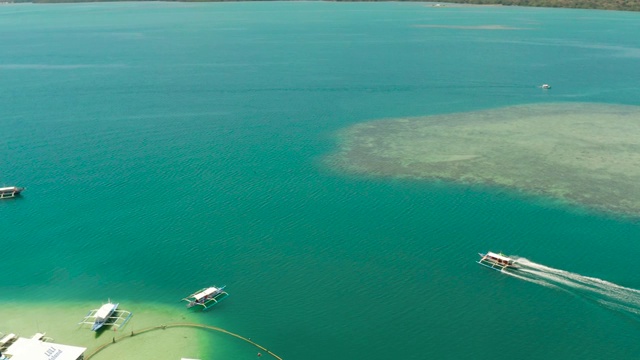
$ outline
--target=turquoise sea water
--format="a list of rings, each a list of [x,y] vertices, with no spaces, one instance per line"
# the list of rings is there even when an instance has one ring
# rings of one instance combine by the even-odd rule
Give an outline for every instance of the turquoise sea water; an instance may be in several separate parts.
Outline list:
[[[576,101],[640,105],[640,19],[638,13],[502,7],[435,7],[419,3],[274,3],[142,3],[0,6],[0,122],[5,130],[0,145],[0,184],[27,186],[23,198],[0,202],[0,239],[3,251],[0,301],[44,301],[56,304],[81,299],[99,302],[109,297],[124,304],[150,301],[183,307],[176,300],[203,286],[227,284],[231,296],[201,320],[252,338],[286,359],[492,359],[499,355],[523,359],[637,359],[640,355],[640,294],[605,283],[585,285],[584,275],[639,290],[640,227],[637,221],[605,216],[491,189],[478,189],[448,184],[359,177],[331,170],[321,160],[335,148],[335,131],[352,124],[373,119],[470,111],[517,104]],[[561,279],[548,269],[526,281],[475,265],[478,251],[504,251],[571,274]],[[210,359],[253,359],[257,353],[245,344],[229,341],[228,347],[215,350]],[[536,88],[550,82],[552,92]]]

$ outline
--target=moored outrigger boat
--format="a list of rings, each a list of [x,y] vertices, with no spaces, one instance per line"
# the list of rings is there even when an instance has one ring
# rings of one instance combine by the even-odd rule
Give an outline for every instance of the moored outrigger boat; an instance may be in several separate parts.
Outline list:
[[[11,198],[18,196],[25,188],[13,186],[8,186],[10,187],[1,187],[0,190],[0,199]]]
[[[103,304],[97,311],[95,314],[95,320],[92,326],[91,330],[96,331],[102,327],[117,309],[119,304],[117,303],[111,303],[110,300],[107,304]]]
[[[197,306],[201,306],[204,312],[228,296],[229,294],[224,290],[226,286],[219,287],[211,286],[213,287],[204,288],[190,295],[182,300],[187,302],[187,308],[191,308]]]
[[[131,317],[133,313],[119,308],[119,303],[112,303],[110,299],[109,299],[108,303],[102,305],[99,309],[91,310],[83,319],[79,324],[81,325],[86,324],[91,326],[91,331],[97,331],[104,326],[111,326],[115,331],[125,325]]]
[[[488,252],[486,254],[478,253],[481,258],[477,263],[482,265],[499,271],[508,268],[516,269],[518,267],[515,260],[501,253],[497,254],[498,253]]]

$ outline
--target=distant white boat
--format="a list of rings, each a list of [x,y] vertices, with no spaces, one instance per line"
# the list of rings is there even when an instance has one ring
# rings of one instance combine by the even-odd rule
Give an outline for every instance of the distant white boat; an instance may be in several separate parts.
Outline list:
[[[545,89],[551,89],[551,86],[548,84],[542,84],[540,87],[540,88]]]
[[[4,187],[0,188],[0,199],[8,198],[12,198],[19,195],[25,189],[23,188],[14,186],[10,186],[8,187]]]
[[[113,314],[116,310],[119,304],[118,303],[114,304],[109,301],[108,303],[103,305],[99,308],[95,314],[95,320],[92,326],[92,331],[96,331],[102,327]]]

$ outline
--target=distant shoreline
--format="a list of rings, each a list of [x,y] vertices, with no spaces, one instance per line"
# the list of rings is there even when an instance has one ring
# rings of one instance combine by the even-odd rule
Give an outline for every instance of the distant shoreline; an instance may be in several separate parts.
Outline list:
[[[640,0],[621,4],[613,0],[601,0],[597,1],[587,0],[566,0],[562,1],[556,0],[453,0],[445,2],[424,2],[431,4],[435,7],[446,7],[452,5],[491,6],[511,6],[534,7],[559,8],[576,9],[592,9],[622,11],[640,11]],[[99,2],[122,2],[131,0],[15,0],[2,2],[1,4],[34,3],[76,3]],[[239,2],[236,0],[163,0],[169,2]],[[383,2],[386,0],[331,0],[331,2]],[[400,2],[422,2],[424,1],[402,0]],[[133,0],[140,2],[148,1],[153,2],[159,0]],[[270,0],[240,0],[243,1],[272,1]]]

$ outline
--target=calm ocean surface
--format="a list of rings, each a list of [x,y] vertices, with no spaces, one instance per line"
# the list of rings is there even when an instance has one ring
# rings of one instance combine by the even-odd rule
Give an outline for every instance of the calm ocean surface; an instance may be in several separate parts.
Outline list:
[[[23,198],[0,202],[0,241],[2,245],[1,301],[46,301],[55,304],[78,300],[177,304],[177,300],[202,286],[227,284],[231,296],[201,320],[257,340],[285,359],[493,359],[500,355],[518,359],[640,359],[640,292],[640,226],[638,221],[598,215],[500,191],[412,181],[358,177],[329,170],[321,160],[335,148],[335,132],[346,126],[374,119],[471,111],[517,104],[574,101],[640,105],[640,13],[500,7],[435,7],[418,3],[274,3],[140,3],[0,6],[0,122],[5,132],[0,141],[0,184],[27,186]],[[558,270],[545,270],[548,280],[526,281],[477,266],[477,252],[489,250],[517,255]],[[254,359],[256,351],[231,339],[228,348],[216,350],[211,359]],[[559,270],[571,272],[563,279],[548,279]],[[536,87],[548,81],[554,88],[546,92]],[[622,290],[598,278],[632,289]]]

